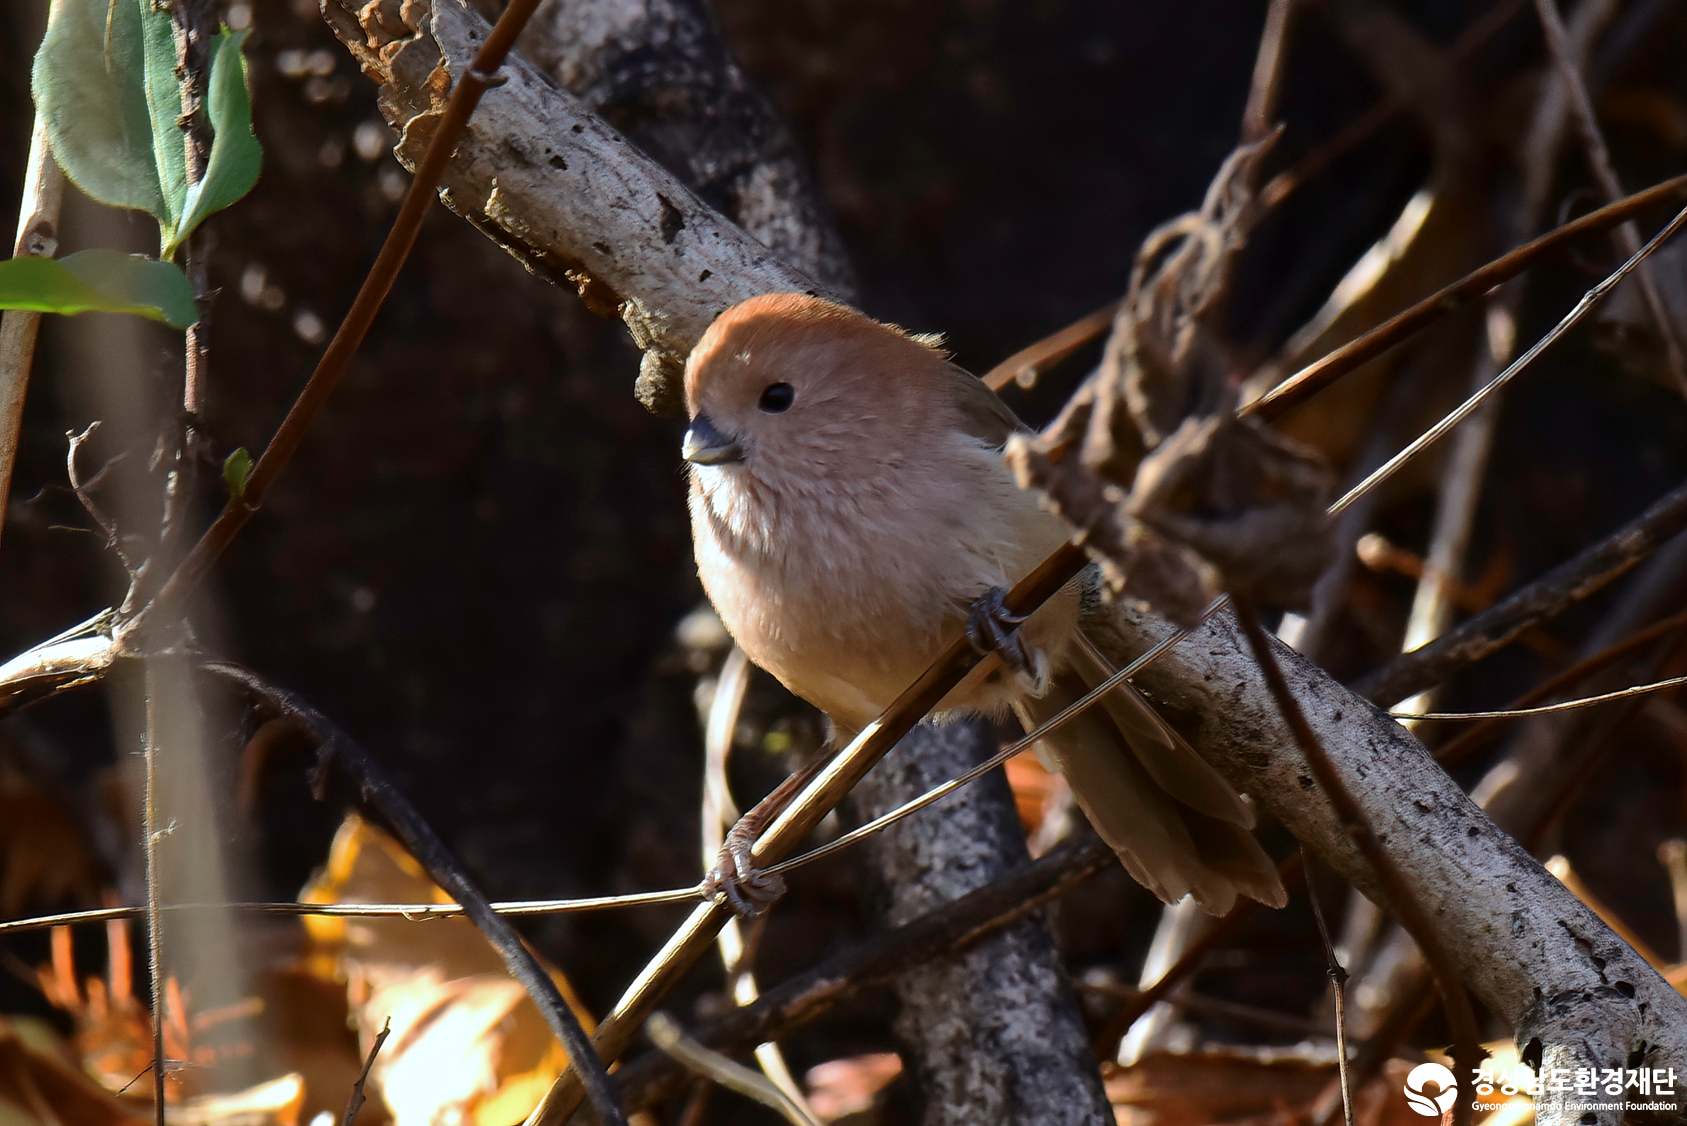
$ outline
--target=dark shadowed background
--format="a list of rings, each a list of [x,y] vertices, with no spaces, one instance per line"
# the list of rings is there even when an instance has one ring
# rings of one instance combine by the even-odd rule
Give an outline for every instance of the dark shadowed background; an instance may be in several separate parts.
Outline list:
[[[631,397],[638,358],[623,329],[523,269],[464,222],[438,208],[348,379],[268,502],[221,566],[207,632],[215,645],[313,702],[376,753],[495,898],[555,897],[680,886],[696,879],[700,741],[692,697],[701,665],[676,639],[676,627],[698,604],[677,448],[682,420],[650,416]],[[913,330],[944,332],[959,361],[977,371],[1122,293],[1140,240],[1157,224],[1195,206],[1236,139],[1265,5],[1219,0],[1165,4],[1075,0],[715,0],[727,41],[791,124],[858,271],[864,309]],[[212,380],[206,427],[217,455],[262,444],[315,360],[391,220],[404,183],[367,83],[306,0],[256,0],[248,49],[265,172],[253,194],[210,224]],[[1563,344],[1507,400],[1466,577],[1506,585],[1539,574],[1680,481],[1687,466],[1687,409],[1582,333]],[[0,657],[25,649],[122,596],[121,576],[64,486],[65,434],[105,414],[88,366],[68,359],[101,329],[90,317],[46,321],[0,553]],[[1331,163],[1261,225],[1245,262],[1230,326],[1238,356],[1262,360],[1308,315],[1431,173],[1432,142],[1407,112]],[[1564,821],[1559,846],[1651,943],[1675,948],[1663,870],[1638,865],[1682,820],[1681,738],[1637,726]],[[1635,2],[1618,22],[1655,8],[1632,41],[1607,49],[1598,96],[1629,187],[1680,171],[1687,154],[1687,9]],[[100,692],[39,706],[0,730],[0,745],[84,822],[111,825],[109,774],[136,746],[115,736]],[[323,857],[342,805],[309,799],[305,755],[284,746],[243,766],[257,782],[237,830],[254,861],[243,896],[290,898]],[[1384,96],[1370,68],[1315,5],[1298,20],[1288,62],[1277,169],[1311,153]],[[1471,148],[1465,170],[1489,200],[1508,201],[1509,146],[1538,75],[1539,42],[1526,6],[1464,66],[1454,98]],[[538,922],[524,929],[601,1011],[674,922],[673,908]],[[1260,923],[1211,988],[1304,1010],[1320,996],[1319,955],[1306,918],[1294,910]],[[861,929],[848,857],[798,878],[762,956],[773,980]],[[1132,976],[1157,906],[1120,876],[1091,883],[1064,913],[1067,949],[1080,963],[1121,961]],[[29,125],[27,65],[41,26],[34,4],[0,9],[0,214],[14,214]],[[1339,678],[1356,676],[1396,650],[1412,583],[1362,571],[1328,665]],[[96,448],[143,474],[180,352],[168,333],[148,333],[128,417],[107,417]],[[1509,650],[1461,680],[1443,706],[1496,706],[1562,663],[1548,648]],[[1606,242],[1531,282],[1521,333],[1533,340],[1612,259]],[[1391,541],[1421,552],[1432,507],[1422,473],[1392,490],[1376,520]],[[792,1042],[796,1065],[883,1045],[870,1007]],[[1489,5],[1420,0],[1395,6],[1427,41],[1445,46]],[[67,248],[121,236],[145,250],[150,225],[70,206]],[[1096,357],[1092,348],[1014,404],[1043,422]],[[1365,418],[1328,414],[1302,426],[1349,450]],[[1568,153],[1552,206],[1584,210],[1582,164]],[[132,880],[135,857],[106,829],[99,864]],[[1560,651],[1601,613],[1599,601],[1551,627]],[[767,717],[797,710],[764,680],[751,709]],[[775,776],[774,756],[745,754],[744,786]],[[1475,214],[1472,265],[1491,251],[1492,223]],[[1447,399],[1466,377],[1461,365],[1428,400]],[[72,898],[16,904],[19,911],[72,906]],[[8,1011],[29,991],[0,980]]]

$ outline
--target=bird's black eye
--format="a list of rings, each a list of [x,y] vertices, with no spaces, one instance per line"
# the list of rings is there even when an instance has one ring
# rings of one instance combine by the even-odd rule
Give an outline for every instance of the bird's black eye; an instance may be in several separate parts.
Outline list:
[[[759,398],[758,405],[759,409],[768,413],[783,413],[794,403],[795,389],[787,382],[776,382],[766,387]]]

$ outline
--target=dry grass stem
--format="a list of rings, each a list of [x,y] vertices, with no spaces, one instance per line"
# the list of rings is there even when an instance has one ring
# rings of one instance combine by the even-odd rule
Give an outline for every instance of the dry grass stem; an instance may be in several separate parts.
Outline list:
[[[685,1034],[678,1024],[664,1013],[652,1013],[646,1024],[647,1034],[657,1047],[695,1073],[767,1106],[779,1113],[795,1126],[820,1126],[819,1122],[802,1102],[794,1099],[784,1090],[764,1076],[699,1043]]]
[[[1304,848],[1301,853],[1309,904],[1315,921],[1326,963],[1326,971],[1331,983],[1334,1006],[1334,1022],[1337,1051],[1338,1080],[1345,1126],[1354,1126],[1353,1098],[1349,1070],[1345,1005],[1346,984],[1349,975],[1338,959],[1313,879],[1312,867],[1306,862]]]

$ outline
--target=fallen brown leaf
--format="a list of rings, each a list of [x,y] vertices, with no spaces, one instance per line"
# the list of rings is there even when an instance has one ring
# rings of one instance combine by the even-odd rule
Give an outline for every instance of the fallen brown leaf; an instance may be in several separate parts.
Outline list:
[[[475,1126],[506,1126],[527,1116],[565,1065],[567,1058],[535,1006],[470,921],[459,917],[416,922],[400,918],[310,918],[306,923],[314,944],[306,963],[316,970],[330,963],[346,982],[349,1005],[365,1051],[388,1017],[393,1030],[371,1071],[371,1099],[377,1089],[397,1126],[432,1126],[437,1123],[471,1123]],[[301,893],[302,902],[451,903],[396,840],[352,814],[336,835],[326,867]],[[552,970],[561,990],[589,1029],[592,1022],[561,977]]]

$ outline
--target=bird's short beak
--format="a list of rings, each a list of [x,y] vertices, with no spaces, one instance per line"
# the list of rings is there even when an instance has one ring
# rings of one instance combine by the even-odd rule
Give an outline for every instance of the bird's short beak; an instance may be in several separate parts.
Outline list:
[[[743,450],[739,443],[720,432],[706,414],[698,414],[692,421],[682,443],[682,455],[686,461],[698,465],[720,465],[742,460]]]

